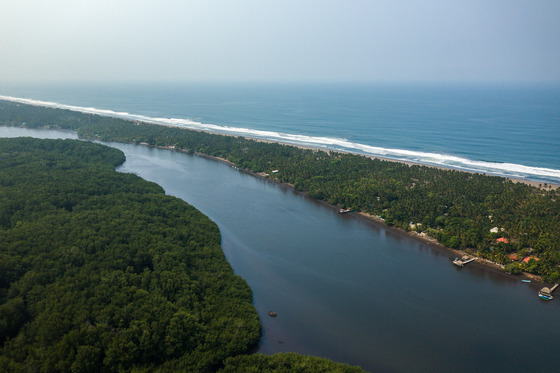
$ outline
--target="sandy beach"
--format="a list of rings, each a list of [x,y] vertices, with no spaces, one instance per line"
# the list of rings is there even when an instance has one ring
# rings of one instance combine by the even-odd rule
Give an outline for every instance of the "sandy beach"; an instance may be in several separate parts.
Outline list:
[[[473,172],[449,167],[438,166],[416,162],[405,161],[394,159],[356,153],[351,152],[337,151],[314,147],[298,145],[288,143],[249,137],[247,136],[241,136],[248,140],[252,140],[267,143],[276,143],[289,146],[293,146],[301,149],[305,149],[317,151],[324,151],[330,153],[352,154],[361,156],[372,159],[377,159],[390,162],[394,162],[404,164],[411,166],[415,165],[429,167],[444,170],[451,170],[475,174],[477,172]],[[536,187],[544,187],[544,183],[525,179],[505,177],[496,175],[486,174],[482,175],[501,177],[505,179],[510,180],[515,183],[521,183]],[[547,186],[551,189],[556,189],[560,187],[560,184],[554,184],[548,183]],[[206,131],[202,131],[211,134],[217,134],[227,136],[233,136],[230,135]]]

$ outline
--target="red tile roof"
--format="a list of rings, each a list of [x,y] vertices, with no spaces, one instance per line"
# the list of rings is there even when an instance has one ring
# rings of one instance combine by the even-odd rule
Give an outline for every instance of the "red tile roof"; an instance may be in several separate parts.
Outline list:
[[[509,254],[508,257],[512,260],[517,261],[518,259],[518,257],[516,253],[511,253],[513,254]]]

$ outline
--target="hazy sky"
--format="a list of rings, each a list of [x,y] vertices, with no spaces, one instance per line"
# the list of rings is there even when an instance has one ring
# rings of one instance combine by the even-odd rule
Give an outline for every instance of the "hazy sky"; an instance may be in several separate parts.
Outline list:
[[[48,0],[0,0],[0,81],[336,81],[533,81],[560,82],[560,0],[394,0],[390,1],[316,0],[226,0],[133,0]]]

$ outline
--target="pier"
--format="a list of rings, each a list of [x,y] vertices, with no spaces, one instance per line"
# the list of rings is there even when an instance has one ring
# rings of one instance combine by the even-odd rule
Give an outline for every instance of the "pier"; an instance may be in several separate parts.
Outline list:
[[[552,292],[557,288],[559,284],[557,282],[552,288],[544,287],[539,291],[538,296],[542,299],[547,300],[551,300],[553,299]]]
[[[453,265],[454,264],[460,267],[464,267],[467,264],[477,259],[475,258],[470,258],[467,256],[463,256],[461,259],[457,258],[453,261]]]

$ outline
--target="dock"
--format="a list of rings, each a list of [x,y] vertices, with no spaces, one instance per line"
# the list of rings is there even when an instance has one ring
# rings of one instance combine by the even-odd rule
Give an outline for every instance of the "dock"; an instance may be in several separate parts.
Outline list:
[[[551,300],[553,299],[552,292],[557,288],[559,284],[557,282],[552,288],[544,287],[539,291],[538,296],[542,299],[547,300]]]
[[[453,265],[454,264],[460,267],[464,267],[467,264],[477,259],[475,258],[470,258],[467,256],[463,256],[461,259],[457,258],[453,261]]]

